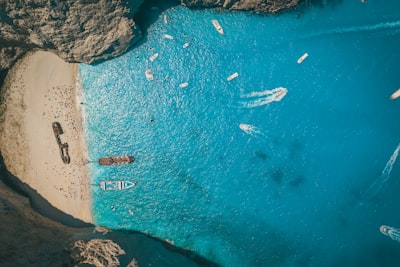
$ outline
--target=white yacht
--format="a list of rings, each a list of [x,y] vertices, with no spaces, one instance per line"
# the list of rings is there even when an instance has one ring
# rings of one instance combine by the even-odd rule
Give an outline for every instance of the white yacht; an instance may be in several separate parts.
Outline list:
[[[151,69],[147,69],[145,72],[146,79],[149,81],[153,80],[154,79],[153,72]]]
[[[227,77],[227,80],[230,81],[238,77],[238,73],[236,72]]]
[[[168,34],[164,34],[164,38],[171,40],[175,39],[172,37],[174,36],[172,36]]]
[[[150,58],[151,63],[152,62],[157,58],[159,54],[157,53],[153,54]]]
[[[309,56],[308,53],[304,53],[297,61],[298,64],[300,64]]]
[[[224,34],[224,30],[223,29],[219,23],[216,19],[212,19],[212,21],[211,19],[212,23],[217,31],[222,35]]]
[[[400,97],[400,88],[398,89],[393,93],[391,94],[390,99],[392,100],[396,99]]]

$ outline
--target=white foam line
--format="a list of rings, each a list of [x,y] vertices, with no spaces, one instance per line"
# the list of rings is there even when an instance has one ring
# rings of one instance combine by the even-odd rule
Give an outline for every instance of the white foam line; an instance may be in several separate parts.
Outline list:
[[[388,161],[385,166],[380,177],[373,182],[366,192],[368,193],[366,193],[368,197],[372,197],[376,195],[380,191],[383,186],[388,180],[390,178],[390,174],[392,170],[393,166],[396,161],[397,158],[400,150],[400,145],[399,143],[397,147]]]
[[[263,90],[265,91],[257,92],[255,91],[250,93],[244,94],[240,97],[244,98],[248,98],[261,96],[270,95],[274,93],[272,90]]]
[[[389,29],[395,29],[400,28],[400,21],[394,21],[390,22],[383,22],[375,24],[370,25],[366,25],[347,27],[338,28],[312,34],[308,36],[309,38],[323,35],[338,34],[350,33],[363,32],[369,32],[382,30]]]

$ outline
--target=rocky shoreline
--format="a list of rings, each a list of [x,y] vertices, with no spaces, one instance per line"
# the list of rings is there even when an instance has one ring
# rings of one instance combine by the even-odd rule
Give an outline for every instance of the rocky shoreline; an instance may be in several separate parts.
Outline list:
[[[25,192],[20,189],[16,192],[10,189],[9,185],[4,184],[1,180],[7,180],[3,166],[0,170],[0,216],[2,223],[0,227],[2,234],[0,238],[0,266],[131,266],[183,266],[187,267],[208,266],[218,266],[204,258],[192,252],[177,248],[167,243],[136,232],[110,231],[101,231],[96,227],[88,225],[79,225],[67,226],[39,214],[31,208],[32,201],[37,203],[44,200],[28,198],[23,194],[30,192]],[[111,249],[105,246],[119,247],[118,254],[109,253]],[[96,255],[95,259],[90,255]],[[101,265],[101,261],[106,264]]]
[[[34,0],[30,1],[3,1],[0,5],[0,87],[8,71],[18,59],[31,50],[44,50],[54,53],[67,62],[79,62],[91,64],[121,55],[141,40],[142,33],[133,18],[143,3],[151,6],[151,1],[139,0],[132,1],[112,0],[87,1],[83,0],[49,1]],[[99,234],[92,234],[93,228],[81,221],[74,220],[61,211],[56,209],[34,190],[11,175],[5,168],[1,158],[0,180],[5,181],[16,191],[13,191],[0,181],[0,216],[2,220],[0,244],[0,265],[59,266],[73,266],[80,263],[71,258],[72,251],[64,250],[78,240],[87,240],[103,237]],[[107,236],[121,245],[122,249],[126,252],[126,256],[122,256],[122,262],[126,264],[131,263],[134,257],[140,264],[158,266],[215,266],[215,264],[189,251],[182,250],[166,243],[140,234],[117,232]],[[295,6],[299,0],[177,0],[171,1],[171,5],[180,4],[194,8],[222,8],[230,10],[242,10],[273,13]],[[70,226],[59,224],[60,221]],[[36,211],[47,216],[39,215]]]
[[[298,4],[299,0],[276,0],[274,1],[260,0],[202,0],[181,0],[181,4],[190,7],[201,7],[214,8],[218,7],[230,10],[241,10],[257,12],[274,13],[278,12],[285,9],[291,8]]]
[[[151,1],[140,0],[130,1],[119,1],[103,0],[92,2],[82,0],[78,1],[51,1],[47,2],[36,0],[25,2],[7,1],[0,4],[0,25],[1,29],[0,38],[0,71],[8,69],[24,54],[33,49],[40,49],[52,52],[68,62],[92,63],[119,56],[141,40],[142,36],[140,28],[133,19],[142,4],[152,5]],[[299,0],[195,0],[169,0],[169,5],[180,4],[194,8],[222,8],[230,10],[243,10],[255,12],[275,13],[279,11],[293,7],[298,4]]]

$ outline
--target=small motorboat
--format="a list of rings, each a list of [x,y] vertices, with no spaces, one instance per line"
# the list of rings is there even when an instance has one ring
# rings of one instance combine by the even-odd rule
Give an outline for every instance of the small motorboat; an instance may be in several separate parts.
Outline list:
[[[216,19],[212,19],[211,21],[213,25],[218,32],[219,33],[222,35],[224,34],[224,30],[223,29],[219,23]]]
[[[123,190],[131,188],[135,186],[136,184],[135,182],[127,180],[119,180],[111,181],[113,180],[108,180],[106,181],[101,181],[99,184],[100,188],[105,191],[116,190]]]
[[[400,97],[400,88],[398,89],[393,93],[391,94],[390,99],[392,100],[396,99]]]
[[[164,34],[164,38],[171,40],[175,39],[172,37],[174,36],[172,36],[168,34]]]
[[[159,54],[157,53],[156,53],[150,57],[150,61],[152,62],[157,58]]]
[[[230,81],[238,77],[238,73],[236,72],[227,77],[227,80]]]
[[[188,86],[190,84],[187,82],[183,82],[185,83],[181,83],[179,86],[180,88],[184,88]]]
[[[298,64],[300,64],[309,56],[308,53],[304,53],[297,61]]]
[[[147,69],[145,72],[146,79],[149,81],[153,80],[154,79],[153,72],[151,69]]]

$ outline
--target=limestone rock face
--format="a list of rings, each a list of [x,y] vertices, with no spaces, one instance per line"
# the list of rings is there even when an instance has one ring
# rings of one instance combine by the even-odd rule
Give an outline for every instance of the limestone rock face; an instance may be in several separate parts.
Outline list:
[[[221,7],[232,10],[245,10],[257,12],[265,12],[274,13],[279,11],[283,9],[289,8],[295,6],[300,0],[180,0],[181,4],[186,6],[197,7]]]
[[[144,0],[123,1],[119,0],[34,0],[26,1],[22,0],[12,1],[0,0],[0,69],[8,69],[20,55],[31,49],[44,49],[55,53],[68,62],[78,62],[91,63],[120,55],[126,51],[132,44],[140,39],[141,35],[139,30],[132,19],[133,15]]]

